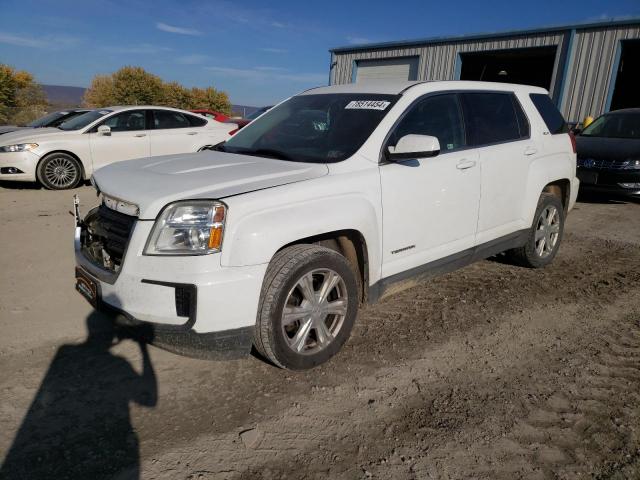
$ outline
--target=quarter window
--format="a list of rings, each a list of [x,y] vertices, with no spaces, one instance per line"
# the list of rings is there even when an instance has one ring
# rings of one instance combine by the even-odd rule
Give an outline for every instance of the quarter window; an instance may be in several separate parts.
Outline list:
[[[562,115],[547,94],[530,94],[531,100],[543,119],[550,133],[553,134],[568,133],[568,127]]]
[[[141,130],[145,130],[146,126],[145,114],[145,110],[134,110],[130,111],[126,111],[112,116],[105,120],[102,124],[103,125],[109,126],[112,132],[134,131]]]
[[[166,129],[187,128],[191,126],[190,122],[187,119],[182,113],[168,110],[154,110],[154,129]]]
[[[443,94],[441,95],[431,96],[419,101],[404,117],[397,126],[389,142],[390,145],[395,145],[399,139],[406,135],[412,134],[429,135],[438,138],[440,145],[441,152],[456,150],[466,145],[463,123],[457,95],[453,94]]]
[[[524,123],[525,118],[523,112],[520,116],[516,110],[516,103],[512,94],[508,93],[489,93],[480,92],[476,93],[462,93],[464,112],[467,130],[470,142],[473,146],[479,146],[516,140],[529,137],[528,125],[520,127],[520,122]],[[519,122],[518,116],[522,117]]]

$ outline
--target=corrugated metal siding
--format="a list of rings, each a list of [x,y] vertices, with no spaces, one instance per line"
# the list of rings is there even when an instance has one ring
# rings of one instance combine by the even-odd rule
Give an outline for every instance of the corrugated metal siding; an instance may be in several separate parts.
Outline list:
[[[568,56],[570,63],[567,70],[561,109],[564,116],[571,121],[579,121],[587,115],[596,116],[604,112],[611,81],[611,74],[620,40],[640,38],[640,25],[612,26],[577,29]],[[335,53],[336,64],[332,75],[333,83],[339,84],[351,82],[351,71],[354,60],[365,59],[378,59],[414,55],[419,55],[418,80],[449,80],[454,79],[458,53],[558,45],[552,88],[556,85],[556,76],[563,73],[558,62],[564,61],[561,54],[564,43],[569,41],[571,30],[535,34],[465,41],[442,42],[415,46]]]
[[[612,87],[610,83],[617,50],[620,44],[620,40],[640,38],[640,26],[630,26],[615,28],[578,30],[573,41],[573,56],[568,71],[562,108],[563,113],[568,120],[579,121],[588,115],[597,116],[604,112],[606,106],[607,94]]]
[[[461,52],[482,51],[557,45],[560,49],[567,33],[563,32],[550,33],[531,36],[518,36],[506,38],[470,41],[466,41],[418,46],[410,48],[393,48],[341,53],[335,53],[336,64],[333,75],[333,83],[338,84],[350,83],[352,66],[354,61],[366,59],[379,59],[418,55],[420,59],[418,70],[418,80],[450,80],[454,78],[457,55]],[[556,63],[560,56],[556,55]]]

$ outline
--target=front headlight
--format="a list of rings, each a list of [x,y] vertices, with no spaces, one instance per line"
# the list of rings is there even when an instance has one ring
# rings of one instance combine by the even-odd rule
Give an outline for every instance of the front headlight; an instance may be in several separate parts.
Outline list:
[[[0,146],[0,152],[16,152],[29,151],[34,149],[38,147],[38,143],[27,143],[23,144],[19,144],[4,146]]]
[[[623,168],[626,169],[640,169],[640,159],[629,159],[626,163]]]
[[[226,206],[218,201],[206,200],[198,201],[194,200],[176,202],[167,206],[162,212],[156,221],[144,251],[145,255],[204,255],[221,251],[226,213]]]

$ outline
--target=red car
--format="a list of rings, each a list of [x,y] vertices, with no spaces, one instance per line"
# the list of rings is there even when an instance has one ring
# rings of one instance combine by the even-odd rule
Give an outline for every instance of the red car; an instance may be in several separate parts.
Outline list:
[[[193,113],[196,113],[204,116],[208,118],[211,118],[219,122],[224,122],[230,118],[226,115],[216,111],[205,109],[196,109],[194,110],[189,110]]]

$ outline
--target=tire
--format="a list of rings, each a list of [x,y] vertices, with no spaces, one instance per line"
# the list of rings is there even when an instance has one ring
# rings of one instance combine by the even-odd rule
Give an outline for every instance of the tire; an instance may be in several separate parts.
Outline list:
[[[348,339],[356,319],[359,303],[356,275],[345,257],[331,249],[316,245],[294,245],[277,253],[270,263],[266,273],[259,302],[254,338],[254,346],[267,359],[281,368],[300,370],[312,368],[327,361],[337,353]],[[329,288],[324,296],[323,288],[326,283]],[[287,310],[287,320],[285,324],[285,306]],[[328,308],[336,311],[327,313]]]
[[[565,220],[565,215],[562,203],[557,196],[546,193],[542,193],[538,202],[532,226],[525,245],[507,252],[508,257],[516,264],[530,268],[541,268],[550,264],[556,256],[562,239]]]
[[[36,173],[38,181],[47,189],[52,190],[62,190],[74,188],[82,181],[82,168],[78,160],[69,154],[61,153],[53,153],[46,156],[39,162]]]

